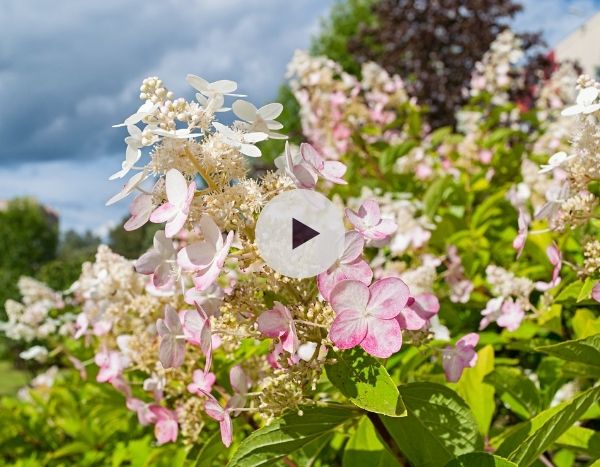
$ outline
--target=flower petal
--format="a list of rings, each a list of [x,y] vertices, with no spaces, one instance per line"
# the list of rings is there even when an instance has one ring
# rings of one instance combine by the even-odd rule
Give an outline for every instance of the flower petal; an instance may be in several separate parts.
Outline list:
[[[337,315],[330,329],[329,337],[336,346],[341,349],[347,349],[352,348],[361,343],[366,336],[368,328],[367,319],[360,314],[350,311],[346,311]]]
[[[378,280],[369,287],[370,297],[367,307],[369,314],[381,319],[388,319],[396,317],[402,311],[406,305],[409,297],[409,291],[408,286],[400,279],[391,277]]]
[[[383,358],[387,358],[401,349],[402,342],[402,335],[399,323],[394,319],[383,319],[370,318],[368,321],[368,330],[366,336],[360,345],[366,352],[376,357]]]
[[[332,307],[337,314],[350,310],[355,311],[363,315],[365,314],[366,308],[369,301],[369,288],[360,281],[346,280],[340,282],[335,286],[330,295],[330,302]]]

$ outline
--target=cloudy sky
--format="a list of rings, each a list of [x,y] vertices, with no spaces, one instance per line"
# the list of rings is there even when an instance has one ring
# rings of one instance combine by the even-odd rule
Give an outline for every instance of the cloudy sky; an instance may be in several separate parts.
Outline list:
[[[265,103],[274,97],[294,49],[306,47],[312,35],[318,30],[319,20],[333,4],[332,0],[42,0],[0,0],[0,184],[0,199],[21,195],[34,195],[60,213],[62,228],[91,229],[101,233],[126,212],[127,201],[107,209],[103,203],[120,188],[120,183],[106,181],[119,167],[124,154],[123,131],[110,126],[121,121],[139,105],[137,98],[139,84],[144,77],[158,74],[176,94],[188,93],[184,78],[188,72],[198,74],[210,80],[231,79],[238,81],[241,91],[257,104]],[[542,30],[549,44],[553,45],[598,10],[598,3],[593,0],[526,0],[524,12],[515,21],[515,28],[521,30]]]

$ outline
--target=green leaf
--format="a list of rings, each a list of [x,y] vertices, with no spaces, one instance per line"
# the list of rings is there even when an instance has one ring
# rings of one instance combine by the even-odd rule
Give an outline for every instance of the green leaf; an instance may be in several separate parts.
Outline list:
[[[521,369],[506,367],[498,367],[484,379],[495,386],[497,393],[510,396],[506,401],[514,412],[526,419],[530,418],[537,414],[542,405],[541,398],[538,389],[532,381],[522,373]]]
[[[306,407],[302,409],[303,415],[295,413],[289,413],[276,420],[268,426],[259,429],[243,440],[238,449],[230,461],[228,465],[232,467],[251,467],[269,465],[286,456],[305,447],[309,443],[333,431],[353,417],[357,415],[357,411],[347,407],[341,406],[337,407]]]
[[[597,279],[595,279],[588,277],[583,284],[577,298],[577,302],[580,302],[589,298],[590,298],[591,292],[596,283],[597,283]]]
[[[336,363],[326,366],[326,373],[331,383],[339,389],[341,393],[359,407],[369,411],[394,417],[398,417],[406,415],[406,410],[397,387],[385,368],[379,361],[365,353],[362,349],[356,348],[335,353]]]
[[[546,410],[539,414],[531,420],[516,427],[499,447],[496,453],[507,458],[521,466],[528,466],[533,462],[579,419],[594,402],[600,398],[600,387],[596,387],[583,392],[573,399]]]
[[[575,335],[578,338],[585,338],[600,333],[600,316],[596,316],[591,310],[585,308],[581,308],[576,310],[575,314],[572,320],[572,324]]]
[[[536,350],[552,355],[571,362],[581,363],[597,367],[600,366],[600,334],[596,334],[582,339],[567,341],[552,345],[537,347]]]
[[[362,467],[366,466],[381,467],[400,467],[401,465],[387,449],[385,445],[380,441],[373,425],[365,415],[360,421],[354,433],[346,445],[343,458],[343,467]]]
[[[408,411],[408,416],[400,418],[381,417],[382,421],[399,448],[412,464],[421,467],[437,467],[445,464],[455,457],[470,452],[482,449],[483,444],[478,429],[477,422],[466,403],[450,388],[435,383],[418,382],[400,386],[400,392]]]
[[[382,151],[379,157],[379,166],[382,172],[386,173],[390,171],[394,166],[395,161],[399,158],[407,154],[411,149],[418,144],[414,141],[409,140],[403,142],[400,144],[395,146],[391,146]]]
[[[216,431],[202,446],[198,453],[195,456],[195,461],[193,465],[196,467],[210,467],[213,465],[213,461],[222,453],[226,451],[226,449],[222,443],[221,439],[220,432]]]
[[[480,431],[483,435],[487,435],[495,408],[494,395],[495,390],[493,385],[484,382],[485,377],[494,370],[494,353],[492,345],[487,345],[478,352],[478,359],[475,367],[465,369],[456,387],[458,394],[467,402],[477,421]]]
[[[555,299],[555,303],[560,303],[565,302],[572,301],[576,300],[579,295],[583,285],[582,281],[578,280],[571,283],[567,286],[561,289],[560,293],[558,295]]]
[[[445,467],[516,467],[517,465],[503,458],[484,452],[474,452],[472,453],[464,454],[452,460],[445,465]]]
[[[588,428],[577,426],[573,426],[557,439],[556,444],[576,450],[584,452],[594,458],[600,457],[600,432]]]
[[[306,467],[311,467],[317,460],[324,449],[331,443],[334,433],[328,432],[311,441],[305,445],[292,456],[294,461],[299,465]]]
[[[429,218],[433,218],[436,212],[438,207],[443,199],[445,191],[450,185],[451,181],[451,177],[444,177],[442,178],[438,178],[431,183],[428,188],[423,197],[424,212]]]

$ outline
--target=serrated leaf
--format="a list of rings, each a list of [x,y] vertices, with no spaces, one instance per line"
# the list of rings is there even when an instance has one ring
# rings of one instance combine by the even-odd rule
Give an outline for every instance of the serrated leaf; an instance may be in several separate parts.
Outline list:
[[[438,178],[431,183],[428,188],[423,197],[424,212],[429,218],[433,218],[439,206],[443,199],[445,191],[450,185],[451,181],[451,177],[445,177],[441,178]]]
[[[488,345],[479,350],[476,366],[472,368],[466,368],[456,387],[458,394],[466,401],[477,421],[481,433],[485,435],[488,433],[493,414],[495,409],[494,394],[494,386],[484,382],[485,377],[494,370],[494,353],[492,345]]]
[[[379,361],[365,353],[362,349],[355,348],[350,350],[337,352],[335,355],[336,363],[326,366],[326,373],[331,383],[339,389],[341,393],[359,407],[368,411],[399,418],[407,413],[398,389],[385,368]]]
[[[600,387],[596,387],[583,392],[573,399],[546,410],[542,412],[528,422],[524,423],[513,429],[499,447],[496,454],[507,458],[520,466],[527,466],[531,464],[580,418],[593,403],[600,398]]]
[[[484,452],[473,452],[457,457],[446,464],[445,467],[517,467],[517,465],[503,458]]]
[[[363,467],[367,465],[375,467],[401,467],[401,465],[387,449],[378,436],[373,425],[365,415],[361,419],[354,433],[346,445],[343,458],[343,467]]]
[[[289,413],[271,423],[271,424],[256,431],[242,441],[238,449],[228,464],[231,467],[253,467],[269,465],[286,456],[301,449],[307,444],[324,435],[332,432],[344,423],[359,413],[351,408],[341,406],[331,407],[302,407],[303,415],[296,413]]]
[[[466,403],[454,391],[447,387],[436,383],[418,382],[400,386],[400,392],[407,408],[408,413],[406,417],[400,418],[381,417],[382,421],[399,448],[412,464],[422,467],[438,467],[445,464],[455,457],[470,452],[482,449],[483,445],[482,439],[479,433],[477,422]]]
[[[552,345],[537,347],[536,350],[558,357],[564,360],[593,366],[600,367],[600,334],[596,334],[582,339],[567,341]]]

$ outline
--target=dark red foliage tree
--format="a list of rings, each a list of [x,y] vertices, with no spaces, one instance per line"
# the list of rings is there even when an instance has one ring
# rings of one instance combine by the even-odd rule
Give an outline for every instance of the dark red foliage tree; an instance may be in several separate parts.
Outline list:
[[[469,82],[475,63],[480,60],[498,34],[506,27],[508,22],[522,7],[511,0],[381,0],[373,4],[372,8],[376,18],[376,25],[364,25],[348,44],[349,50],[359,62],[372,60],[383,66],[388,72],[400,75],[407,83],[410,93],[418,98],[420,103],[428,106],[428,121],[433,128],[454,124],[455,111],[465,100],[462,90]],[[527,47],[539,43],[538,35],[526,35],[524,42]]]

